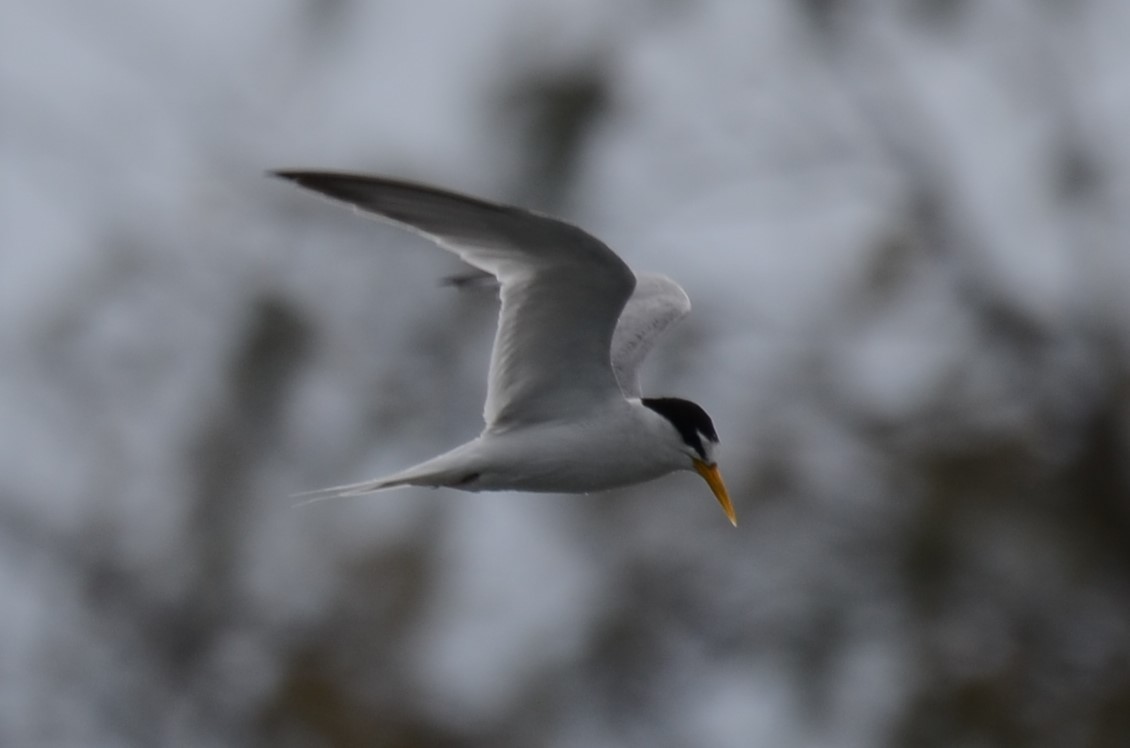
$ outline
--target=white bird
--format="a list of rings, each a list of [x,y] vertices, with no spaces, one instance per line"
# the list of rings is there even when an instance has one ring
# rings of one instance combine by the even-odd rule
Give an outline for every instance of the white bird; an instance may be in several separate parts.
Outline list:
[[[278,171],[273,174],[419,234],[497,279],[500,286],[501,309],[492,353],[484,414],[485,428],[478,437],[446,453],[386,477],[315,491],[311,497],[354,496],[400,486],[450,487],[470,491],[518,490],[536,492],[586,493],[641,483],[678,470],[693,470],[703,477],[734,526],[736,515],[713,454],[719,440],[711,419],[699,405],[681,398],[642,398],[636,371],[660,334],[690,310],[689,298],[678,284],[662,275],[635,274],[609,247],[577,226],[539,214],[438,189],[375,176],[312,171]]]

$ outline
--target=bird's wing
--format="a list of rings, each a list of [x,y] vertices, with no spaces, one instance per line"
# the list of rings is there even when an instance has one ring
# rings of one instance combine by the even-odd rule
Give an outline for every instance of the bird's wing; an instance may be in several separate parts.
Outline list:
[[[636,283],[629,267],[608,247],[576,226],[534,213],[428,187],[377,177],[327,172],[279,171],[274,174],[421,234],[473,266],[494,275],[500,282],[501,310],[491,361],[484,415],[488,428],[576,416],[622,395],[611,365],[611,346],[615,324]]]
[[[635,289],[621,314],[614,332],[611,348],[611,359],[614,372],[624,395],[628,397],[642,397],[642,392],[637,371],[661,334],[687,314],[691,308],[690,300],[684,290],[672,279],[659,274],[639,273]],[[497,292],[498,282],[492,275],[477,269],[444,278],[444,283],[460,289],[489,289]]]
[[[623,393],[629,397],[642,397],[638,376],[639,366],[654,346],[657,339],[664,331],[688,313],[691,307],[687,293],[675,282],[663,275],[642,273],[637,276],[636,288],[620,316],[613,337],[611,353],[613,369]]]

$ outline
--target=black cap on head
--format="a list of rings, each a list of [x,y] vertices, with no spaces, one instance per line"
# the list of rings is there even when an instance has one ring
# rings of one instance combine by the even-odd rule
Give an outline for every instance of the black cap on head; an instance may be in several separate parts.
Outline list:
[[[666,418],[676,429],[685,443],[694,449],[704,462],[707,457],[701,438],[705,438],[714,444],[718,444],[718,437],[710,417],[698,404],[679,398],[642,398],[642,404]]]

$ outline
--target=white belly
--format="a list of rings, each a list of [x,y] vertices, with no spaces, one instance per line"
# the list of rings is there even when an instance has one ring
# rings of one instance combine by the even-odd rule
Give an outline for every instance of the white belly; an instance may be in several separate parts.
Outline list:
[[[639,413],[636,408],[625,408],[595,420],[524,427],[496,434],[486,434],[477,441],[481,467],[478,477],[461,487],[471,491],[498,490],[580,493],[595,492],[651,480],[676,470],[690,468],[690,461],[663,430],[670,428],[666,423],[653,420],[648,413]]]

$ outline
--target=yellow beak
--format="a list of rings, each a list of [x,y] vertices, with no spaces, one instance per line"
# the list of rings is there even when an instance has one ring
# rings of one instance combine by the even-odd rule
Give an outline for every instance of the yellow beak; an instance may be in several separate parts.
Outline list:
[[[716,464],[709,464],[694,458],[693,465],[695,470],[708,484],[732,525],[737,526],[736,514],[719,470]]]

